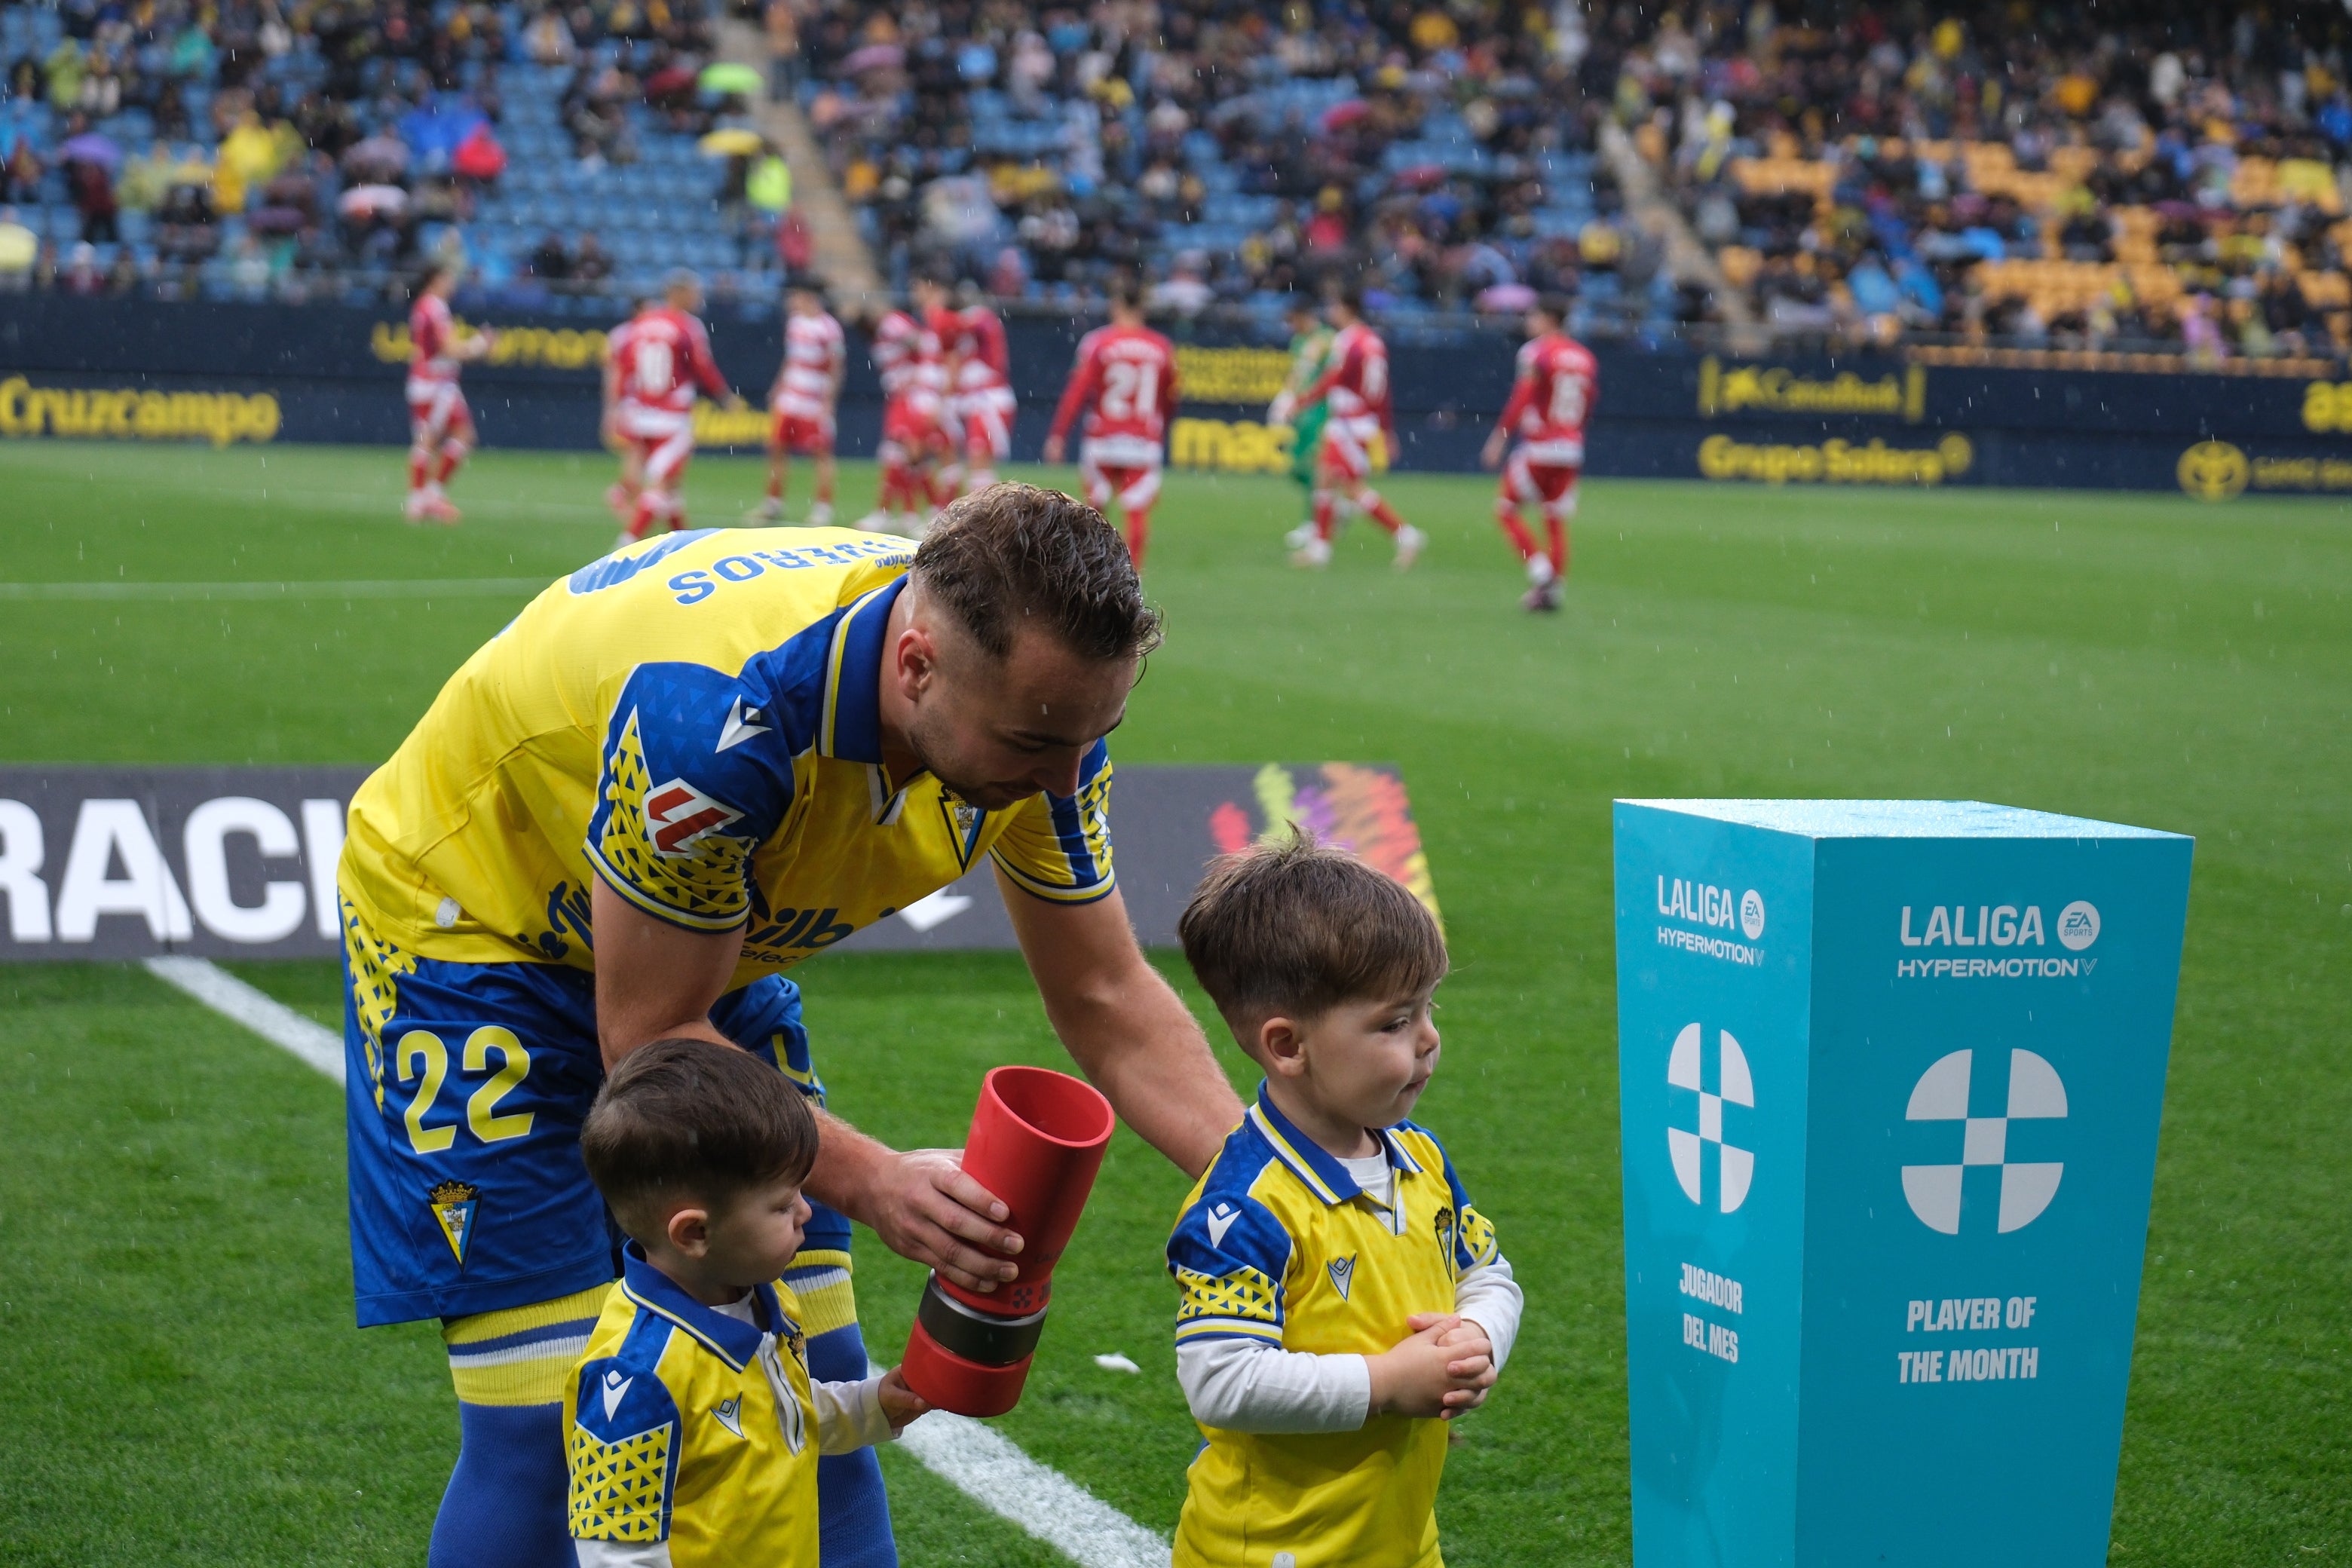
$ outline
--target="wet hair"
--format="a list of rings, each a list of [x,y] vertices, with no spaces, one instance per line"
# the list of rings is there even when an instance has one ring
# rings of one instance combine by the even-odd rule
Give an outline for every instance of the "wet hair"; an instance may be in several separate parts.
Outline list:
[[[1295,831],[1289,837],[1216,858],[1178,921],[1179,941],[1195,974],[1244,1047],[1251,1048],[1258,1026],[1270,1017],[1313,1018],[1343,1003],[1418,994],[1433,988],[1447,973],[1449,958],[1435,917],[1402,885],[1345,851]]]
[[[945,605],[986,654],[1000,660],[1011,652],[1017,633],[1025,626],[1042,630],[1084,658],[1105,660],[1141,658],[1159,645],[1162,616],[1146,602],[1126,543],[1097,510],[1057,491],[1006,481],[966,496],[951,504],[919,546],[910,573],[924,593]]]
[[[659,1202],[688,1199],[719,1209],[751,1187],[775,1181],[801,1183],[813,1168],[818,1151],[817,1122],[799,1090],[772,1064],[741,1049],[698,1038],[676,1037],[654,1041],[630,1053],[606,1078],[582,1128],[579,1143],[589,1174],[625,1228],[642,1241],[638,1230],[657,1225],[650,1211]]]

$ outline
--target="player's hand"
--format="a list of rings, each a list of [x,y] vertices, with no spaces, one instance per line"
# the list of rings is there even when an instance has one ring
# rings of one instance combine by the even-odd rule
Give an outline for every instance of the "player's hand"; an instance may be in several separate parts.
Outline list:
[[[1293,400],[1290,394],[1286,392],[1277,395],[1269,405],[1266,416],[1266,423],[1271,426],[1286,426],[1290,424],[1293,411]]]
[[[1057,435],[1049,435],[1044,445],[1042,456],[1045,462],[1050,464],[1059,464],[1065,460],[1066,447],[1065,438]]]
[[[933,1268],[956,1284],[985,1293],[1014,1277],[1018,1267],[1008,1259],[1021,1251],[1024,1239],[1001,1223],[1010,1215],[1008,1206],[961,1170],[961,1151],[934,1149],[893,1153],[878,1171],[863,1215],[858,1215],[894,1252]]]
[[[879,1404],[894,1435],[902,1432],[906,1426],[932,1408],[906,1384],[901,1368],[894,1367],[883,1377],[878,1389]]]
[[[1481,458],[1482,465],[1488,470],[1496,469],[1500,464],[1505,451],[1505,437],[1502,432],[1498,431],[1489,437],[1482,450]]]
[[[730,392],[722,405],[730,413],[740,413],[746,410],[749,406],[745,399],[740,394]]]

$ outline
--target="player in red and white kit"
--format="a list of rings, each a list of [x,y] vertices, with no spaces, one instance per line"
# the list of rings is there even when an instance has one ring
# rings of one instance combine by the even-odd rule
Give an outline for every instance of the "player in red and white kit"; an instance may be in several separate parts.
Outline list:
[[[968,293],[961,309],[950,314],[953,331],[943,339],[951,385],[950,410],[961,429],[965,470],[961,489],[968,494],[997,482],[996,465],[1009,459],[1017,400],[1009,378],[1009,349],[1003,323],[973,292]]]
[[[1525,563],[1531,587],[1521,603],[1531,611],[1555,611],[1560,606],[1570,556],[1568,520],[1575,514],[1578,481],[1584,457],[1585,426],[1597,400],[1597,364],[1591,353],[1566,332],[1567,303],[1548,294],[1528,311],[1525,324],[1530,339],[1518,352],[1514,388],[1481,457],[1487,469],[1503,468],[1495,505],[1497,521]],[[1546,523],[1549,550],[1539,550],[1520,515],[1527,507],[1539,507]]]
[[[714,360],[706,331],[695,313],[703,302],[699,278],[681,269],[666,278],[664,303],[646,306],[613,337],[604,375],[605,425],[634,461],[637,485],[629,519],[618,542],[623,545],[643,537],[656,521],[674,531],[686,525],[681,480],[694,447],[692,412],[698,389],[739,410],[744,401],[728,386]]]
[[[1063,461],[1068,430],[1084,410],[1078,460],[1087,502],[1106,515],[1114,498],[1124,510],[1129,552],[1139,572],[1144,563],[1151,509],[1159,494],[1166,431],[1176,405],[1178,386],[1173,346],[1165,336],[1147,327],[1130,284],[1114,283],[1109,303],[1111,324],[1088,333],[1081,342],[1043,452],[1046,463]]]
[[[767,497],[754,515],[758,521],[773,522],[782,519],[789,457],[801,454],[814,458],[815,498],[807,518],[809,526],[830,526],[834,521],[835,412],[845,367],[845,338],[840,323],[825,308],[821,293],[805,284],[789,290],[783,360],[769,399],[772,421],[767,446],[769,463]]]
[[[1337,333],[1325,359],[1328,369],[1296,400],[1301,409],[1326,403],[1328,415],[1318,462],[1314,496],[1315,535],[1293,554],[1294,564],[1321,568],[1331,559],[1331,538],[1342,507],[1366,514],[1393,537],[1395,546],[1394,563],[1399,571],[1410,567],[1426,544],[1425,535],[1408,522],[1370,484],[1372,442],[1384,439],[1391,455],[1396,449],[1386,343],[1363,320],[1360,290],[1351,286],[1330,302],[1327,316]]]
[[[954,462],[956,445],[949,409],[947,375],[937,334],[916,314],[892,308],[868,319],[873,354],[886,398],[882,438],[877,451],[882,472],[876,509],[856,525],[869,531],[895,531],[919,539],[933,510],[953,496],[943,471]]]
[[[405,390],[412,423],[408,490],[404,510],[407,521],[457,523],[462,515],[447,499],[445,489],[476,441],[476,430],[459,384],[460,364],[481,357],[490,350],[494,335],[485,331],[462,339],[457,335],[448,300],[462,276],[462,264],[445,260],[432,268],[413,307],[409,325],[412,349]]]

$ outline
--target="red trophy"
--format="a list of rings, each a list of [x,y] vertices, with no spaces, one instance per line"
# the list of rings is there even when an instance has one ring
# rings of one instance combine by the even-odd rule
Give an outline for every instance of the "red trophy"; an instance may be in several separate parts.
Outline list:
[[[1078,1078],[1038,1068],[1008,1065],[985,1076],[962,1158],[962,1170],[1008,1205],[1006,1226],[1024,1238],[1016,1277],[989,1294],[967,1289],[933,1274],[927,1283],[901,1368],[909,1387],[931,1405],[970,1416],[1003,1415],[1018,1402],[1046,1313],[1052,1272],[1076,1227],[1115,1125],[1114,1111],[1103,1095]]]

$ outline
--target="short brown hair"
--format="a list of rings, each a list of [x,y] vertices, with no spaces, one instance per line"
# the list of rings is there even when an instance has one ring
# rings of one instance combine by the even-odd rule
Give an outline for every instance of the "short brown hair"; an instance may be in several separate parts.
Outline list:
[[[1444,978],[1450,962],[1435,919],[1406,888],[1345,851],[1296,833],[1286,839],[1221,857],[1213,863],[1178,922],[1183,952],[1201,983],[1245,1047],[1257,1025],[1270,1016],[1314,1017],[1342,1003],[1425,991]]]
[[[652,1042],[630,1053],[606,1078],[582,1128],[580,1145],[588,1173],[625,1230],[646,1222],[646,1207],[666,1198],[690,1197],[718,1208],[749,1188],[771,1181],[803,1182],[814,1165],[818,1148],[817,1124],[802,1095],[775,1067],[744,1050],[698,1038],[676,1037]]]
[[[1102,660],[1143,657],[1160,643],[1162,617],[1145,600],[1127,545],[1097,510],[1057,491],[1007,481],[993,485],[952,502],[919,547],[911,572],[925,591],[946,605],[990,657],[1001,659],[1010,652],[1017,629],[1027,625],[1047,632],[1081,657]]]

